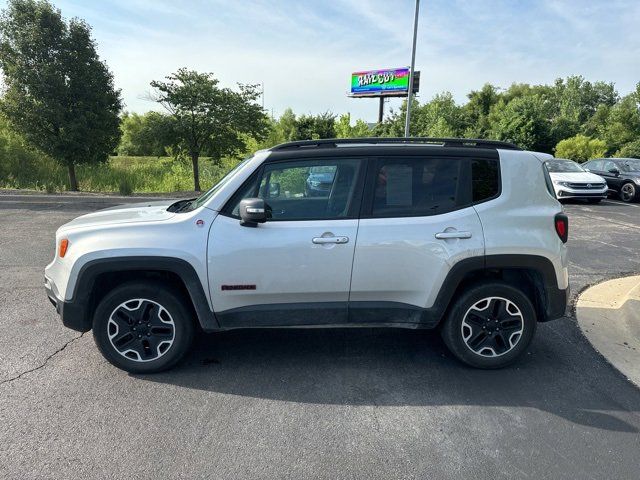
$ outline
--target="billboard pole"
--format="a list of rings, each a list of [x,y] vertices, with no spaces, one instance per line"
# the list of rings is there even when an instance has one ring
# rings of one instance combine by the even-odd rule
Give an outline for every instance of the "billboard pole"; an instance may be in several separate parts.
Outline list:
[[[378,120],[378,124],[382,124],[383,120],[384,110],[384,96],[380,96],[379,101],[380,102],[379,105]]]
[[[410,118],[411,108],[413,89],[413,82],[415,63],[415,58],[417,35],[418,22],[419,8],[419,0],[416,0],[414,23],[412,54],[410,71],[409,86],[407,101],[407,109],[405,123],[405,138],[409,137]]]

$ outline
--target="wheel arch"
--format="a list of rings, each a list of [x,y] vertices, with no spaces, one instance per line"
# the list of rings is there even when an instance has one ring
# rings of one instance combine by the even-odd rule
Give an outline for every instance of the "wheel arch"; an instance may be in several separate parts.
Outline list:
[[[73,292],[72,297],[69,303],[75,305],[77,311],[81,312],[76,322],[82,331],[88,331],[91,327],[94,310],[107,293],[117,286],[128,281],[146,279],[162,282],[177,290],[185,300],[185,304],[192,312],[203,330],[207,331],[219,328],[214,313],[210,308],[208,298],[194,267],[185,260],[171,257],[140,256],[128,257],[106,258],[91,260],[81,267]]]
[[[439,318],[445,318],[454,301],[460,293],[474,285],[491,280],[503,281],[522,290],[531,300],[535,308],[538,321],[546,321],[561,317],[565,314],[568,290],[559,290],[554,266],[548,258],[537,255],[507,254],[503,255],[490,255],[483,258],[473,258],[460,261],[452,267],[441,288],[435,304],[440,306]]]

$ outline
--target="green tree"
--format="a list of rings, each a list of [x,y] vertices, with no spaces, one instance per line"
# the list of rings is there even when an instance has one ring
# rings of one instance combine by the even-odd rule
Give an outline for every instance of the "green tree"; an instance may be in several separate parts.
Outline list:
[[[422,105],[417,105],[414,111],[412,108],[412,132],[415,128],[415,135],[425,137],[453,137],[462,136],[464,129],[464,124],[463,109],[457,105],[450,92],[443,92],[443,93],[435,95],[433,99]]]
[[[211,73],[202,73],[182,68],[175,73],[166,77],[166,81],[152,81],[151,85],[156,91],[155,98],[175,119],[175,131],[181,145],[188,153],[192,162],[194,182],[194,189],[200,192],[199,169],[199,157],[206,151],[217,162],[223,156],[243,152],[246,148],[246,134],[263,139],[267,132],[266,114],[256,100],[260,95],[256,85],[238,85],[238,91],[220,87],[219,82]]]
[[[500,97],[497,87],[487,83],[478,91],[473,91],[467,95],[469,101],[463,107],[463,111],[465,127],[465,137],[470,138],[484,138],[489,134],[490,126],[488,116],[492,108],[498,101]]]
[[[157,112],[152,111],[141,115],[136,113],[131,113],[125,112],[121,119],[121,127],[122,135],[118,150],[118,155],[141,156],[160,156],[167,155],[167,148],[177,146],[178,140],[175,130],[175,121],[173,117]]]
[[[558,143],[555,149],[555,155],[560,158],[565,158],[580,162],[584,162],[590,159],[603,157],[606,153],[607,147],[605,142],[598,139],[594,139],[578,134],[577,136],[562,140]]]
[[[0,107],[15,130],[31,145],[67,167],[71,191],[78,189],[75,166],[84,163],[104,162],[117,146],[120,135],[118,114],[121,109],[120,92],[114,88],[112,75],[105,64],[99,60],[89,26],[77,17],[66,22],[60,12],[45,0],[10,0],[0,19],[0,66],[4,74],[5,92]]]
[[[626,144],[619,150],[615,153],[614,157],[629,158],[640,158],[640,139],[631,142]]]
[[[553,146],[551,138],[551,126],[549,120],[548,105],[544,97],[539,94],[530,94],[532,90],[526,90],[523,94],[514,98],[507,103],[503,98],[492,108],[489,116],[490,126],[490,135],[495,139],[512,142],[526,149],[544,152],[551,152]]]
[[[335,122],[336,116],[330,112],[326,112],[316,115],[302,115],[296,119],[296,129],[293,140],[305,140],[316,139],[335,138],[336,136]]]
[[[373,134],[371,129],[367,123],[360,119],[359,118],[353,126],[351,124],[351,116],[349,112],[340,116],[336,122],[335,125],[336,138],[356,138],[369,137]]]

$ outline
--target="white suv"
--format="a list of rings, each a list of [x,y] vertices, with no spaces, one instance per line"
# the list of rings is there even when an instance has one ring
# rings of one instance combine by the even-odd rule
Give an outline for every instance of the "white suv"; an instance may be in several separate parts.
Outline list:
[[[568,222],[556,197],[544,163],[552,156],[520,150],[512,144],[480,140],[432,139],[351,139],[292,142],[261,151],[241,163],[213,188],[195,200],[127,205],[82,216],[57,229],[55,258],[45,269],[45,288],[66,326],[81,331],[93,330],[94,339],[106,359],[124,370],[140,373],[158,371],[174,365],[185,355],[195,332],[262,327],[374,327],[439,328],[446,345],[457,358],[474,367],[495,368],[511,363],[527,349],[538,323],[564,316],[568,293],[567,249]]]

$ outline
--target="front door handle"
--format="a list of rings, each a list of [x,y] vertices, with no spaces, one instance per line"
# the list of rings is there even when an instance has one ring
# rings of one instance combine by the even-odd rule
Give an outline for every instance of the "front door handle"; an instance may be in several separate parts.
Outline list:
[[[349,242],[349,238],[345,236],[335,236],[333,237],[315,237],[312,239],[312,243],[317,244],[344,244]]]
[[[435,234],[435,239],[467,239],[472,237],[472,233],[465,231],[452,231],[448,232],[440,232]]]

